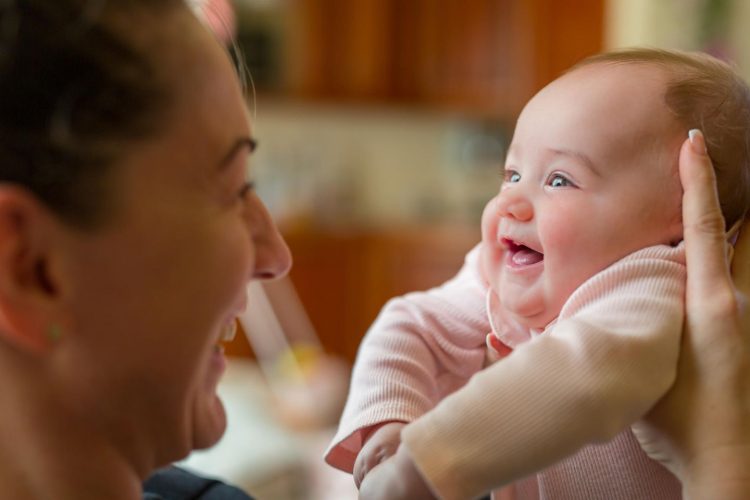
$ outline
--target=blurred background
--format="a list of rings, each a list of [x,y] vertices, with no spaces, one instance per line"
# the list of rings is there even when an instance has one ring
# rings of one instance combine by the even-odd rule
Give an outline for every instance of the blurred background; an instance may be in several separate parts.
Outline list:
[[[478,242],[481,210],[499,188],[501,164],[519,111],[532,95],[582,57],[611,48],[639,45],[705,51],[735,63],[746,78],[750,77],[750,34],[743,21],[750,18],[750,1],[730,0],[220,0],[203,5],[210,22],[236,41],[240,60],[249,70],[247,98],[259,147],[249,166],[259,191],[288,242],[295,260],[289,280],[255,290],[240,334],[226,349],[233,358],[223,386],[231,421],[228,435],[213,452],[193,455],[188,464],[240,483],[260,498],[356,498],[350,477],[325,468],[320,455],[332,434],[358,343],[389,297],[439,284],[457,272],[467,251]],[[270,319],[258,321],[261,308]]]
[[[255,87],[248,95],[260,148],[251,161],[259,192],[286,236],[296,261],[290,276],[326,349],[352,361],[362,335],[388,297],[437,284],[456,272],[464,253],[478,240],[480,211],[499,186],[501,165],[517,114],[534,93],[582,57],[612,47],[643,45],[707,51],[736,62],[745,74],[750,73],[750,31],[743,29],[743,19],[750,19],[750,2],[725,0],[233,0],[237,39]]]

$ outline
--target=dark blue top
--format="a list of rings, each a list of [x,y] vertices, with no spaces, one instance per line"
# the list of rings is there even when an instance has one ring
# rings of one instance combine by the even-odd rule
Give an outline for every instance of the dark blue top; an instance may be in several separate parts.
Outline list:
[[[201,477],[178,467],[172,466],[157,471],[143,483],[143,500],[252,500],[252,498],[238,488],[225,484],[218,480]]]

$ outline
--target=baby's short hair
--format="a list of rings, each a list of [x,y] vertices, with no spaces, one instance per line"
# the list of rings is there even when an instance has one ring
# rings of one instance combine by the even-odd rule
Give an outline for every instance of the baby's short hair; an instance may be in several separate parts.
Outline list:
[[[721,206],[727,228],[746,216],[750,205],[750,92],[748,85],[732,66],[705,53],[645,48],[630,48],[601,53],[585,59],[573,68],[595,64],[622,64],[633,63],[652,64],[664,69],[669,76],[665,96],[666,105],[685,129],[700,128],[705,135],[708,151],[715,169]]]

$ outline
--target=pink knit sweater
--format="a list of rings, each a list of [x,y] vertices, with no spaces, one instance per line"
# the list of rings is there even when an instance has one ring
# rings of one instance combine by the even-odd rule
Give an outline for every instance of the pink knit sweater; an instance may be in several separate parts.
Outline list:
[[[678,480],[642,452],[629,427],[669,389],[675,377],[684,304],[684,247],[653,246],[633,253],[586,281],[567,299],[557,319],[544,333],[517,347],[510,355],[484,369],[485,337],[490,330],[485,303],[486,290],[478,270],[478,247],[470,252],[459,275],[438,288],[390,300],[368,332],[360,348],[348,400],[337,433],[325,457],[330,465],[351,472],[364,435],[375,424],[395,420],[412,422],[402,430],[402,440],[420,470],[441,498],[454,499],[472,498],[497,487],[496,498],[612,499],[681,498]]]

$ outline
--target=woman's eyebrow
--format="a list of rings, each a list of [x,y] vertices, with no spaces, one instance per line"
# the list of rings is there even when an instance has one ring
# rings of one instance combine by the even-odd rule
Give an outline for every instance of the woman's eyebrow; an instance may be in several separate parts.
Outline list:
[[[232,162],[233,158],[244,148],[247,147],[250,153],[254,152],[257,147],[257,140],[251,137],[241,137],[235,141],[229,151],[223,158],[219,164],[219,170],[223,169]]]

